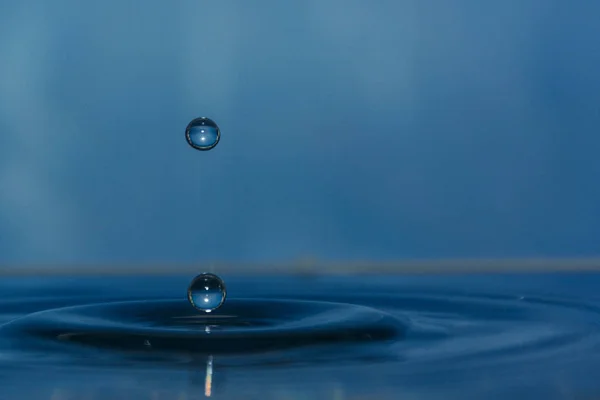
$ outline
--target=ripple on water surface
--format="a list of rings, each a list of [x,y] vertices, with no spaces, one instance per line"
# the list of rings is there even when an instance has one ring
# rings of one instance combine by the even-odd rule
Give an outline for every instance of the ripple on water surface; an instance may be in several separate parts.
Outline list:
[[[307,361],[310,348],[319,348],[317,355],[328,349],[332,351],[339,350],[338,356],[359,355],[360,351],[347,353],[349,346],[374,344],[390,344],[400,339],[407,325],[398,318],[372,308],[358,305],[328,302],[286,300],[238,299],[229,301],[214,313],[200,313],[181,300],[165,300],[104,303],[54,309],[35,313],[8,323],[1,328],[2,336],[14,339],[13,352],[19,346],[23,356],[36,346],[46,346],[46,354],[53,353],[62,358],[65,354],[82,355],[89,362],[89,355],[84,349],[111,349],[115,359],[140,359],[145,354],[153,357],[161,356],[163,361],[181,361],[181,355],[242,355],[255,364],[257,359],[247,356],[258,355],[268,363],[272,352],[282,357],[282,352],[303,348],[303,362]],[[101,359],[107,360],[105,351]]]
[[[210,313],[200,312],[191,306],[185,298],[146,301],[111,298],[106,294],[130,283],[112,284],[92,295],[80,288],[70,303],[68,298],[39,299],[15,296],[2,300],[0,313],[17,317],[0,326],[0,362],[15,368],[20,365],[85,366],[120,368],[158,368],[163,371],[174,371],[210,361],[210,366],[220,370],[230,367],[255,374],[261,369],[247,368],[277,366],[272,375],[293,385],[295,373],[282,374],[281,365],[294,369],[309,365],[312,372],[297,370],[304,379],[317,379],[320,367],[329,366],[327,371],[351,383],[367,371],[373,371],[372,381],[382,379],[381,385],[419,386],[418,393],[447,381],[469,389],[474,379],[488,379],[496,390],[509,388],[503,378],[515,385],[514,377],[527,370],[527,384],[534,385],[536,381],[565,380],[568,370],[577,381],[584,379],[589,368],[599,364],[600,310],[596,301],[575,296],[551,296],[546,292],[506,287],[496,291],[486,290],[483,285],[459,286],[454,285],[409,284],[392,278],[388,281],[371,280],[368,286],[363,281],[338,279],[308,281],[290,280],[290,284],[239,285],[247,288],[242,299],[235,296]],[[156,286],[148,285],[147,293],[140,291],[135,296],[149,298],[156,294]]]

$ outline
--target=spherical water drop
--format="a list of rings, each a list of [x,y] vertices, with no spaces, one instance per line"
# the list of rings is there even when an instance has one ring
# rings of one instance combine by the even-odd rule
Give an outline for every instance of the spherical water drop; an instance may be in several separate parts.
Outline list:
[[[186,129],[186,139],[189,145],[198,150],[209,150],[215,147],[218,143],[220,139],[220,131],[216,123],[209,118],[201,117],[193,120],[189,123]]]
[[[204,273],[195,277],[188,288],[188,299],[195,308],[202,311],[209,312],[217,309],[224,303],[226,296],[226,289],[223,280],[214,274]]]

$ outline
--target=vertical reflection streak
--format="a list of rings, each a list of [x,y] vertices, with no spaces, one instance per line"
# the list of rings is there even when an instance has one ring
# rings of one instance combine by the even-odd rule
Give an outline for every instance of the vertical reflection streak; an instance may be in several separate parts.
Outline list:
[[[208,357],[207,364],[205,382],[205,396],[207,397],[211,397],[212,389],[212,367],[213,359],[212,355]]]

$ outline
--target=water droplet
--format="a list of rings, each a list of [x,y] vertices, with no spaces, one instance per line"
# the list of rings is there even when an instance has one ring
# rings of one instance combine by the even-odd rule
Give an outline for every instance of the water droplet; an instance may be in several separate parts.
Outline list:
[[[215,122],[208,118],[202,117],[193,120],[189,123],[186,129],[186,139],[189,145],[198,150],[209,150],[215,147],[218,143],[220,139],[220,130]]]
[[[209,273],[203,273],[194,278],[188,288],[188,299],[195,308],[202,311],[209,312],[217,309],[224,303],[226,296],[226,289],[223,280],[216,275]]]

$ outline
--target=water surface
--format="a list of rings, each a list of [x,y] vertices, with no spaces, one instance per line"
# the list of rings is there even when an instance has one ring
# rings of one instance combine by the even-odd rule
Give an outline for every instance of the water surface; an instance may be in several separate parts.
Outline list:
[[[194,309],[187,301],[186,292],[191,276],[53,277],[4,277],[0,284],[0,399],[201,399],[388,399],[411,398],[427,399],[502,398],[589,399],[600,395],[600,382],[594,372],[600,364],[600,298],[596,291],[600,284],[600,273],[557,273],[539,274],[324,276],[222,276],[228,287],[228,301],[209,316]]]

